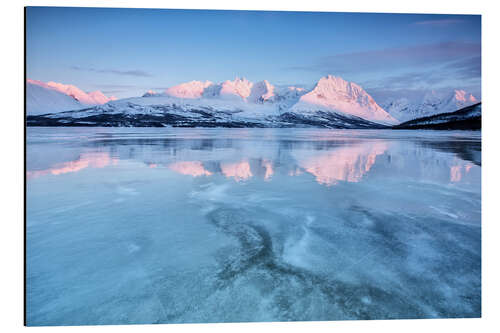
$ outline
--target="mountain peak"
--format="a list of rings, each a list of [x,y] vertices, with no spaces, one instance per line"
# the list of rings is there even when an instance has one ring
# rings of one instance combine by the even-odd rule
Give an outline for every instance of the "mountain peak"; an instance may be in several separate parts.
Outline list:
[[[46,83],[37,80],[27,79],[27,82],[31,84],[37,85],[46,89],[52,89],[71,97],[84,105],[98,105],[106,103],[114,99],[108,97],[99,91],[95,91],[88,93],[73,85],[69,84],[65,84],[52,81]]]
[[[332,84],[338,84],[336,83],[343,84],[347,84],[347,81],[346,81],[340,77],[337,77],[330,74],[327,75],[323,77],[321,77],[317,83],[317,85]]]
[[[315,86],[313,90],[302,96],[297,104],[293,108],[296,110],[308,110],[313,111],[320,110],[339,113],[363,118],[372,121],[390,124],[398,122],[378,105],[368,93],[358,85],[335,76],[329,75],[321,78]]]
[[[400,98],[388,99],[384,104],[385,109],[394,117],[403,122],[417,118],[430,116],[441,113],[453,112],[479,102],[476,97],[462,89],[442,89],[438,90],[431,90],[423,93],[409,100],[406,98]]]
[[[256,103],[263,103],[272,99],[275,95],[274,91],[275,87],[268,82],[267,80],[263,80],[254,84],[251,89],[251,92],[248,98],[248,101]]]
[[[166,90],[166,94],[173,97],[183,98],[194,99],[202,97],[204,90],[209,86],[213,84],[212,82],[208,81],[189,81],[191,82],[182,83],[178,85],[171,87]]]
[[[43,82],[35,80],[27,79],[26,86],[26,110],[28,115],[36,115],[52,113],[73,110],[80,109],[84,107],[78,100],[49,86]]]
[[[244,78],[236,77],[234,81],[230,81],[228,80],[222,83],[221,86],[220,93],[219,91],[221,97],[230,98],[239,97],[245,100],[250,95],[253,83]]]
[[[96,90],[98,91],[89,92],[88,94],[91,98],[96,104],[104,104],[110,101],[116,100],[116,97],[112,96],[108,97],[102,93],[103,92]]]

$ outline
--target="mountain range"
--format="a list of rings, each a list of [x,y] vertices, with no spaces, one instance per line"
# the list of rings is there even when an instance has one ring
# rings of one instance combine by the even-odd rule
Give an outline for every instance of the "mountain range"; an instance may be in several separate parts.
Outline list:
[[[161,92],[149,91],[142,96],[117,100],[98,91],[87,93],[74,86],[52,82],[45,83],[33,80],[27,80],[26,105],[29,125],[58,126],[165,126],[238,127],[285,127],[308,126],[335,128],[372,128],[393,126],[402,122],[424,116],[453,111],[478,102],[474,96],[462,90],[455,90],[447,93],[431,91],[419,99],[410,100],[405,98],[388,100],[381,106],[359,85],[334,76],[329,75],[321,78],[313,87],[308,89],[300,86],[274,86],[266,80],[254,83],[244,78],[215,83],[208,81],[192,81],[173,86]]]
[[[473,105],[468,106],[456,111],[437,114],[435,115],[418,118],[393,126],[397,129],[430,129],[453,130],[477,130],[481,129],[482,116],[481,111],[482,107],[481,102]]]
[[[431,90],[422,95],[411,98],[404,97],[400,98],[394,98],[386,100],[382,105],[384,109],[401,122],[405,122],[417,118],[430,116],[442,113],[446,113],[453,112],[465,107],[475,104],[479,102],[475,96],[463,90],[441,91]]]

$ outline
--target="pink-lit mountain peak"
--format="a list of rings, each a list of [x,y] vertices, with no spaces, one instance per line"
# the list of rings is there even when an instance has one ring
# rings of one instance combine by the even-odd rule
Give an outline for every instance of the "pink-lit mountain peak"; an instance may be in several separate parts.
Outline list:
[[[265,80],[254,83],[245,78],[238,77],[233,80],[227,80],[216,85],[210,81],[192,81],[183,83],[170,87],[165,91],[165,95],[172,97],[187,99],[214,98],[218,98],[226,100],[242,101],[260,104],[267,102],[272,102],[277,94],[276,89],[269,81]],[[149,91],[144,94],[144,97],[157,96],[161,95],[152,91]]]
[[[454,90],[454,99],[457,101],[465,103],[476,103],[479,101],[470,93],[468,93],[464,90]]]
[[[110,101],[113,101],[117,99],[115,96],[112,96],[108,97],[105,95],[100,91],[93,91],[88,93],[88,94],[92,99],[92,100],[98,104],[104,104]]]
[[[50,87],[51,87],[56,90],[74,98],[80,102],[84,104],[94,104],[92,98],[86,93],[77,87],[73,85],[69,84],[58,83],[56,82],[50,81],[46,83]]]
[[[339,77],[329,75],[320,79],[313,90],[301,96],[298,103],[291,108],[297,112],[301,111],[304,112],[311,111],[312,112],[320,110],[337,112],[342,114],[354,116],[377,122],[388,124],[393,124],[398,122],[376,103],[372,97],[361,87],[355,83],[346,81]]]
[[[375,103],[372,97],[369,95],[358,85],[352,82],[345,81],[345,80],[339,77],[329,75],[320,79],[311,93],[317,97],[327,99],[347,100],[351,100],[355,99],[366,104],[371,104]]]
[[[241,78],[237,77],[234,81],[227,80],[221,84],[220,97],[236,97],[238,96],[245,100],[250,95],[253,85],[254,84],[245,78]]]
[[[108,102],[117,99],[114,97],[108,97],[99,91],[95,91],[87,93],[75,86],[70,84],[66,84],[50,81],[46,83],[39,81],[35,80],[27,79],[27,83],[37,85],[46,89],[51,89],[59,92],[71,97],[80,103],[84,105],[97,105],[104,104]]]
[[[214,84],[209,81],[189,81],[191,82],[182,83],[178,85],[171,87],[166,90],[166,94],[173,97],[193,99],[202,97],[203,94],[206,88]]]

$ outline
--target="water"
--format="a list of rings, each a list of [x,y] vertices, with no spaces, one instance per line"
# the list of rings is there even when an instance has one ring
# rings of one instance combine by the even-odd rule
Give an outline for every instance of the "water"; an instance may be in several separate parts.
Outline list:
[[[407,318],[480,317],[481,311],[481,132],[283,129],[171,129],[27,128],[27,325],[61,325],[374,319]]]

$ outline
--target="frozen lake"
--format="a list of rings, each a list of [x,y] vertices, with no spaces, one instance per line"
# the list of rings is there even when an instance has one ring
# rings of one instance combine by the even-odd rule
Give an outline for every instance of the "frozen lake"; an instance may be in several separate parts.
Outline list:
[[[290,129],[27,128],[27,325],[59,325],[324,320],[468,317],[481,316],[481,132]]]

